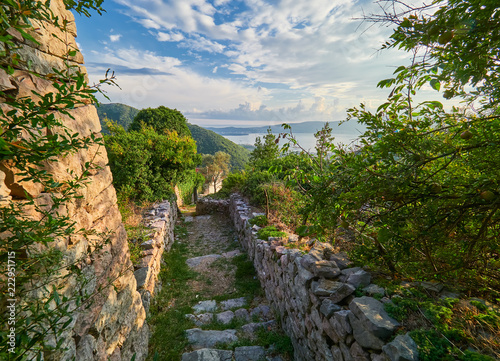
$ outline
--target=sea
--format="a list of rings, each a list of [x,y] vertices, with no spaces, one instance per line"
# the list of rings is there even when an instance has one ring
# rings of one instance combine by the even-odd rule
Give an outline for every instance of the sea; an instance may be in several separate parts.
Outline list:
[[[237,144],[242,145],[254,145],[257,137],[261,137],[262,141],[267,133],[253,133],[245,135],[222,135],[226,138]],[[313,133],[294,133],[294,136],[301,147],[308,151],[314,150],[316,144],[316,140]],[[337,146],[342,145],[349,147],[351,147],[357,144],[357,139],[359,134],[338,134],[333,136],[335,137],[334,142]],[[279,144],[281,145],[285,144],[289,140],[281,138]],[[299,148],[291,148],[291,150],[295,150],[299,151]]]

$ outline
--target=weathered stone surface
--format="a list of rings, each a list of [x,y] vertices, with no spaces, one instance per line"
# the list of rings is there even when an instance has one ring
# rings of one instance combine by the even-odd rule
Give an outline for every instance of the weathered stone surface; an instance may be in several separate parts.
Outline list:
[[[363,347],[369,349],[377,350],[381,350],[384,344],[384,341],[374,335],[371,331],[366,328],[364,322],[356,318],[352,313],[350,316],[350,324],[353,330],[353,335],[355,340]]]
[[[270,307],[266,305],[260,305],[256,307],[250,312],[251,317],[260,317],[258,318],[269,320],[271,317],[272,319],[272,313]]]
[[[352,313],[350,310],[340,310],[342,311],[335,312],[334,317],[336,321],[340,324],[342,328],[342,332],[346,333],[347,334],[351,334],[352,332],[352,327],[351,327],[349,318]]]
[[[363,349],[357,342],[355,342],[351,345],[350,350],[350,354],[351,354],[354,361],[370,361],[369,354],[365,351]]]
[[[216,318],[217,322],[219,322],[225,325],[229,324],[234,318],[235,316],[233,312],[231,311],[227,311],[220,313],[216,314]]]
[[[369,285],[371,281],[371,274],[363,270],[359,270],[355,272],[350,274],[347,279],[347,282],[352,285],[356,288],[361,287],[365,287]]]
[[[250,316],[248,310],[244,309],[245,308],[241,308],[235,311],[234,310],[234,314],[237,319],[242,319],[248,321],[250,320]]]
[[[265,361],[265,351],[263,347],[257,346],[244,346],[235,348],[234,355],[235,361]]]
[[[350,310],[362,321],[366,329],[371,332],[376,336],[385,339],[391,336],[392,334],[399,325],[399,323],[388,315],[384,308],[382,303],[373,298],[364,296],[362,297],[353,299],[349,305]]]
[[[384,346],[382,349],[391,361],[418,361],[418,348],[416,344],[407,332],[405,335],[399,335],[391,342]]]
[[[209,312],[214,312],[217,308],[216,301],[214,300],[208,300],[206,301],[199,301],[197,305],[193,306],[194,313],[197,314]]]
[[[227,310],[244,307],[245,306],[247,302],[245,298],[246,297],[240,297],[242,298],[232,299],[220,302],[220,308],[223,310]]]
[[[214,346],[219,343],[228,343],[237,341],[236,330],[212,331],[214,330],[204,331],[198,328],[186,330],[186,334],[189,342],[194,349],[210,348]]]
[[[188,353],[184,353],[182,356],[182,361],[231,361],[233,356],[233,352],[228,350],[221,350],[205,348]]]
[[[273,320],[271,321],[256,323],[252,323],[244,325],[241,329],[243,333],[245,333],[247,336],[251,338],[255,336],[255,332],[260,329],[263,328],[267,330],[271,330],[275,328],[277,323]]]
[[[331,349],[332,357],[333,361],[344,361],[343,355],[342,352],[338,346],[333,346]]]
[[[371,284],[362,289],[364,290],[363,291],[371,296],[378,294],[380,295],[384,295],[385,293],[385,289],[382,287],[378,286],[374,284]]]
[[[201,264],[209,264],[222,257],[221,255],[212,254],[210,255],[206,255],[198,257],[191,258],[186,260],[186,265],[187,263],[188,267],[192,269],[195,268]]]
[[[214,317],[213,313],[204,313],[196,315],[190,314],[186,314],[186,318],[190,319],[196,326],[200,326],[208,324],[212,322]]]
[[[144,267],[139,269],[134,272],[134,275],[136,279],[138,289],[139,288],[143,288],[144,286],[147,282],[149,274],[150,268],[148,267]]]
[[[331,300],[327,298],[323,300],[320,308],[320,312],[327,318],[331,317],[334,313],[341,310],[341,307],[336,304]]]
[[[321,260],[312,265],[310,269],[312,273],[318,277],[323,277],[329,279],[333,279],[340,275],[341,274],[341,270],[340,269],[335,262],[327,260]]]
[[[342,270],[351,267],[353,263],[349,259],[347,255],[343,252],[341,252],[334,254],[330,255],[330,260],[335,262],[340,269]]]

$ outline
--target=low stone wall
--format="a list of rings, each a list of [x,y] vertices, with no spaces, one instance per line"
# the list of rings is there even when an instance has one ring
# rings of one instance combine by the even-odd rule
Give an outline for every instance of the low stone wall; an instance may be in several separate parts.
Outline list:
[[[294,346],[295,360],[375,361],[418,360],[417,347],[408,334],[398,336],[392,341],[388,342],[399,326],[398,322],[387,315],[381,302],[372,297],[354,297],[356,288],[362,288],[369,294],[384,293],[384,289],[370,283],[371,275],[360,267],[354,267],[344,254],[335,253],[333,247],[329,244],[317,242],[308,254],[303,254],[300,250],[284,247],[279,239],[261,240],[256,237],[256,226],[251,227],[248,222],[254,215],[241,197],[233,194],[230,200],[229,210],[241,243],[254,263],[259,278],[268,299],[281,317],[283,329],[290,337]]]
[[[134,274],[137,282],[137,289],[141,295],[143,305],[147,314],[149,309],[151,298],[158,286],[158,277],[161,267],[162,256],[165,251],[169,251],[174,241],[174,228],[177,217],[177,208],[175,204],[173,205],[168,201],[164,201],[155,206],[147,212],[145,226],[151,229],[150,238],[149,240],[141,244],[142,252],[142,257],[136,266]]]
[[[201,215],[217,213],[229,213],[229,200],[216,200],[209,197],[205,197],[198,200],[196,204],[196,214]]]

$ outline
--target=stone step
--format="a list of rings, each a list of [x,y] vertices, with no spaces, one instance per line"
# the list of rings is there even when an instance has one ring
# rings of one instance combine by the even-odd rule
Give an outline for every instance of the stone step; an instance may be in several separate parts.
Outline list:
[[[268,360],[273,361],[282,361],[281,356],[266,356],[266,352],[264,348],[260,346],[244,346],[235,348],[234,352],[229,350],[223,350],[206,348],[183,354],[182,357],[182,361],[253,361],[264,361]]]

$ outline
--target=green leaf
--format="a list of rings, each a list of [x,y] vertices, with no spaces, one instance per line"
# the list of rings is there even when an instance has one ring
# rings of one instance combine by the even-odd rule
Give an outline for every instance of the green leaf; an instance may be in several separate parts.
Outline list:
[[[432,79],[430,82],[430,86],[434,89],[438,91],[440,90],[440,86],[441,86],[439,81],[436,79]]]

